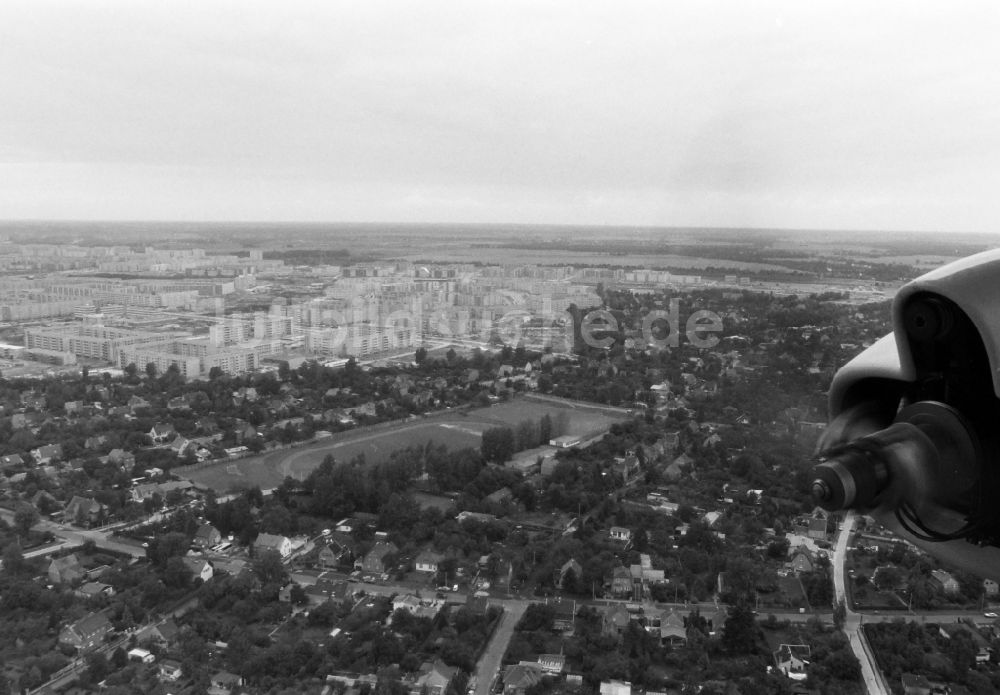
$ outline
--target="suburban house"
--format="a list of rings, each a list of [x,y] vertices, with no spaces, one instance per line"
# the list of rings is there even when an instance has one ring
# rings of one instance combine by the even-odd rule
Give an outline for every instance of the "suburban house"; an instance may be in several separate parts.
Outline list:
[[[130,473],[135,464],[135,455],[120,448],[115,448],[110,451],[107,456],[107,461],[118,466],[124,470]]]
[[[63,628],[59,635],[59,643],[70,646],[82,651],[91,649],[101,644],[107,634],[111,632],[112,626],[106,615],[100,611],[90,614]]]
[[[440,599],[423,599],[411,594],[407,594],[394,597],[392,604],[392,609],[393,613],[399,610],[405,611],[416,617],[433,619],[440,613],[444,606],[444,601]]]
[[[959,592],[959,586],[958,582],[949,572],[942,570],[932,570],[931,576],[939,585],[946,594],[954,594]]]
[[[62,516],[64,522],[81,525],[88,527],[92,526],[98,523],[105,509],[104,505],[91,498],[86,498],[74,495],[64,509]]]
[[[814,569],[814,564],[811,553],[804,547],[800,547],[795,550],[789,563],[791,570],[797,574],[812,572]]]
[[[236,674],[226,671],[219,671],[212,676],[210,680],[210,684],[212,688],[223,690],[227,692],[235,687],[243,685],[243,679]]]
[[[415,562],[415,567],[418,572],[437,573],[439,564],[444,558],[444,556],[430,550],[426,550],[417,555]]]
[[[260,533],[253,543],[253,547],[255,555],[268,550],[276,551],[282,559],[288,558],[292,551],[292,545],[291,541],[288,537],[264,533]]]
[[[197,530],[194,537],[194,543],[202,548],[209,548],[220,543],[222,538],[221,533],[211,523],[203,523]]]
[[[539,654],[537,661],[538,665],[547,673],[554,674],[559,674],[565,669],[566,659],[565,655],[559,654]]]
[[[795,680],[803,680],[807,678],[806,668],[809,663],[810,649],[808,645],[797,645],[781,644],[773,654],[776,669],[789,678]]]
[[[148,434],[151,440],[155,444],[162,444],[176,435],[173,425],[168,423],[158,423],[152,427]]]
[[[450,667],[439,660],[432,662],[425,662],[421,665],[418,677],[415,684],[415,693],[426,693],[426,695],[444,695],[459,669],[455,667]]]
[[[15,469],[24,466],[24,461],[19,454],[8,455],[0,456],[0,470],[6,470]]]
[[[184,557],[183,561],[185,565],[192,574],[194,578],[199,578],[204,582],[210,580],[214,574],[212,566],[208,562],[203,559],[194,557]]]
[[[98,582],[87,582],[74,591],[74,595],[85,600],[93,599],[99,596],[112,596],[116,593],[111,585]]]
[[[351,552],[348,547],[334,540],[331,540],[319,550],[317,557],[317,562],[320,567],[327,568],[334,568],[346,563],[350,560]]]
[[[341,581],[333,581],[326,579],[320,579],[315,585],[307,586],[304,591],[310,603],[314,605],[318,605],[328,601],[338,605],[344,604],[351,596],[347,582]]]
[[[931,695],[932,691],[932,687],[930,681],[923,675],[905,673],[901,675],[901,682],[903,689],[904,695]]]
[[[390,542],[378,541],[370,551],[359,561],[355,563],[355,567],[367,572],[378,574],[384,573],[388,566],[386,561],[389,556],[398,553],[398,547],[394,544]]]
[[[172,682],[179,680],[182,674],[182,669],[181,664],[173,660],[167,659],[159,663],[158,671],[159,679]]]
[[[985,594],[990,597],[996,597],[1000,592],[1000,585],[994,580],[989,578],[983,579],[983,589]]]
[[[672,610],[662,618],[660,624],[660,637],[662,642],[675,646],[685,644],[687,640],[687,635],[683,617]]]
[[[564,585],[568,572],[572,572],[577,581],[581,579],[583,571],[582,566],[575,559],[571,558],[562,565],[559,570],[555,582],[558,588],[562,589],[566,588]]]
[[[599,686],[599,691],[600,695],[631,695],[632,691],[632,685],[629,681],[612,680],[607,681],[602,681]]]
[[[47,465],[62,458],[63,452],[60,444],[47,444],[30,451],[32,456],[38,465]]]
[[[632,533],[630,529],[613,525],[609,531],[611,539],[616,541],[627,542],[631,541]]]
[[[506,666],[503,671],[503,695],[525,695],[526,691],[541,682],[544,672],[537,664],[518,664]]]
[[[82,579],[86,573],[83,567],[82,567],[76,554],[71,554],[64,557],[57,558],[53,558],[50,562],[47,573],[50,581],[54,584],[73,584]]]
[[[614,568],[611,580],[611,592],[613,596],[620,598],[625,598],[630,597],[633,593],[633,582],[630,568],[619,566]]]
[[[165,645],[171,644],[177,637],[180,631],[177,625],[171,618],[165,621],[145,628],[138,633],[137,639],[140,644],[155,643]]]

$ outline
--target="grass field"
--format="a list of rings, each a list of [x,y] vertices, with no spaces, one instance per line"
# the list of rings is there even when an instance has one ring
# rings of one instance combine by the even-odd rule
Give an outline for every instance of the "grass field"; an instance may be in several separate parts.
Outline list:
[[[256,486],[266,489],[276,487],[288,476],[304,480],[330,453],[339,461],[350,461],[362,453],[369,464],[384,461],[396,450],[433,441],[454,449],[480,446],[482,432],[489,428],[516,424],[527,419],[538,421],[546,413],[554,419],[562,411],[568,416],[567,434],[579,436],[594,436],[608,430],[612,424],[623,419],[622,411],[583,403],[529,398],[520,398],[491,407],[408,421],[384,427],[340,433],[331,438],[290,449],[282,449],[233,461],[223,461],[185,472],[181,476],[221,493]]]

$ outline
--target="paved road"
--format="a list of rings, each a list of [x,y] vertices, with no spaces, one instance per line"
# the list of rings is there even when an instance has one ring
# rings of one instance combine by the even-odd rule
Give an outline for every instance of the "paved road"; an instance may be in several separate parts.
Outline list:
[[[506,651],[515,627],[520,620],[530,602],[526,600],[504,600],[502,604],[504,608],[504,613],[499,624],[476,667],[476,686],[475,695],[488,695],[493,681],[499,672],[503,655]]]
[[[836,600],[843,603],[847,607],[847,611],[843,630],[847,636],[852,649],[861,667],[862,677],[869,695],[889,695],[889,691],[866,640],[860,630],[862,616],[852,610],[847,599],[845,581],[845,564],[847,544],[855,523],[855,513],[850,511],[842,524],[835,551],[832,565]]]
[[[91,539],[98,548],[132,556],[136,558],[146,558],[146,552],[144,548],[138,545],[125,542],[112,536],[112,530],[82,529],[66,525],[60,525],[46,519],[41,519],[32,528],[37,531],[49,531],[64,544],[78,546]],[[14,514],[8,510],[0,509],[0,516],[10,523],[13,523]],[[47,552],[33,552],[36,555],[43,555]],[[42,549],[51,552],[51,548]]]

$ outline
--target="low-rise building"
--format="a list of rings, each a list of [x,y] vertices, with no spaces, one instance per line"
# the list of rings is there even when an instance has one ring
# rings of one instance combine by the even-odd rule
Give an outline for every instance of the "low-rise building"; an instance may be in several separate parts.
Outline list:
[[[111,632],[112,626],[107,616],[102,612],[94,612],[64,627],[58,637],[60,643],[75,648],[80,651],[86,651],[94,648],[103,643],[105,636]]]

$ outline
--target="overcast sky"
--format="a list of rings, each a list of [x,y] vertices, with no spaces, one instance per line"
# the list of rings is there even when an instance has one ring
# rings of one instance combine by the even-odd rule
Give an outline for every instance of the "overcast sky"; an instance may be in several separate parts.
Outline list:
[[[981,231],[1000,231],[1000,3],[832,2],[684,2],[456,0],[272,2],[60,2],[0,2],[0,218],[484,222],[516,222]]]

